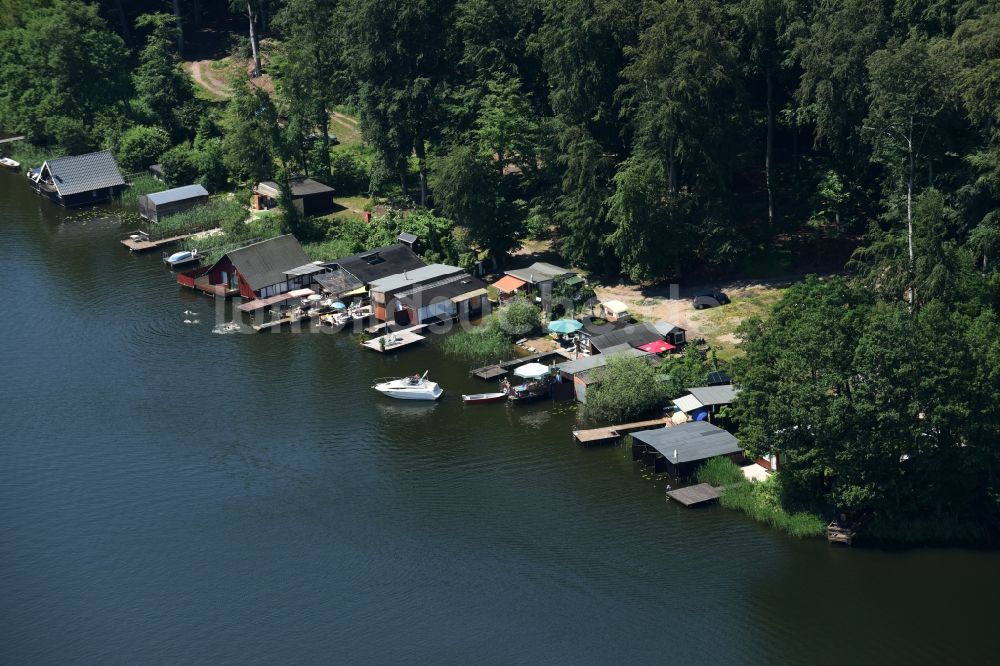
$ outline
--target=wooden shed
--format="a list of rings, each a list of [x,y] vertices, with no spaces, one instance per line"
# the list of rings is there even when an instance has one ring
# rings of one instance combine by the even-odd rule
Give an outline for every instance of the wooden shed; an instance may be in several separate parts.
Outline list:
[[[207,203],[209,194],[205,188],[198,184],[194,184],[139,196],[138,201],[139,212],[141,216],[151,222],[155,223],[168,216],[185,211],[195,206]]]
[[[332,212],[336,207],[333,199],[334,189],[325,184],[310,178],[296,177],[289,180],[292,203],[300,213],[307,216],[322,215]],[[276,181],[262,181],[254,189],[254,208],[260,210],[271,209],[278,205],[281,195],[281,187]]]

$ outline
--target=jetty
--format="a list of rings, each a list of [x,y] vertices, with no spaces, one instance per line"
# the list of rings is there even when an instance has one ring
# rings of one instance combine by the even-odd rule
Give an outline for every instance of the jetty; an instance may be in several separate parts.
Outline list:
[[[841,525],[835,520],[828,524],[826,532],[828,543],[833,544],[841,544],[851,546],[856,533],[853,528]]]
[[[692,507],[712,502],[718,500],[721,495],[718,488],[706,483],[702,483],[694,485],[667,491],[666,494],[669,498],[678,502],[687,507]]]
[[[143,253],[172,245],[192,237],[200,235],[210,235],[216,233],[221,233],[221,228],[216,228],[210,230],[172,236],[154,240],[150,238],[146,232],[138,231],[131,232],[128,237],[121,240],[121,243],[128,248],[131,253]]]
[[[610,444],[616,444],[624,435],[639,431],[672,426],[673,422],[668,416],[658,419],[648,420],[583,430],[573,430],[574,441],[583,446],[592,446]]]
[[[411,327],[397,331],[390,332],[362,343],[362,346],[383,353],[394,351],[422,341],[427,338],[417,332],[426,328],[429,324],[421,324],[416,326]]]
[[[536,362],[544,364],[548,364],[549,361],[556,360],[560,362],[567,360],[567,356],[563,353],[559,351],[543,351],[501,362],[491,365],[471,370],[470,374],[485,380],[491,380],[500,378],[507,375],[509,371],[527,363]]]

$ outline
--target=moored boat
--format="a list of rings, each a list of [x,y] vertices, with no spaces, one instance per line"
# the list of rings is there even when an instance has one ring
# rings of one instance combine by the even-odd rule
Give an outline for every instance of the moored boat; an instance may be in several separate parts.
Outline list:
[[[443,394],[443,389],[435,382],[427,380],[427,371],[422,375],[417,375],[401,378],[390,378],[377,382],[372,388],[390,397],[397,399],[435,401]]]
[[[192,251],[180,251],[172,253],[168,256],[164,255],[164,262],[172,267],[176,267],[200,261],[203,256],[197,249]]]
[[[493,403],[503,401],[507,396],[506,392],[491,392],[493,393],[470,394],[462,394],[463,403],[468,404],[478,404]]]
[[[20,168],[20,163],[10,158],[2,157],[0,160],[0,166],[10,169],[17,170]]]

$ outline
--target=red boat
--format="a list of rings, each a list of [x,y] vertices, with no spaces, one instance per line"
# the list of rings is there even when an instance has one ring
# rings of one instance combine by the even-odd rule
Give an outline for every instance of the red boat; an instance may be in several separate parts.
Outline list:
[[[491,403],[503,401],[507,396],[506,392],[492,392],[494,393],[471,394],[462,394],[463,403],[468,404],[472,404]]]

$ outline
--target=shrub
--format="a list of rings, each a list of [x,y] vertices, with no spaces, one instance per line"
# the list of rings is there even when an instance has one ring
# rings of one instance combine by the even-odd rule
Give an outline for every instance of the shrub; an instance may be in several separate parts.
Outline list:
[[[195,164],[198,173],[197,181],[211,192],[217,192],[226,188],[228,184],[229,174],[224,158],[224,149],[221,139],[209,139],[202,142],[200,147],[195,154]]]
[[[541,314],[539,308],[525,298],[517,297],[507,304],[499,308],[497,315],[501,326],[505,333],[514,336],[525,336],[541,329]]]
[[[776,474],[761,482],[742,482],[726,488],[719,501],[723,507],[741,510],[753,519],[779,529],[799,538],[820,536],[824,534],[826,525],[821,516],[806,512],[796,512],[790,513],[780,506],[778,499],[780,492],[780,477]]]
[[[170,187],[176,187],[191,184],[199,175],[195,151],[187,144],[179,144],[162,154],[160,161],[162,165],[165,180]]]
[[[618,423],[631,420],[662,408],[667,399],[662,383],[658,381],[655,371],[645,360],[636,357],[616,356],[609,359],[605,367],[597,371],[597,383],[588,388],[584,414],[588,419],[604,422]]]
[[[142,195],[163,191],[168,188],[165,184],[155,179],[152,175],[146,173],[139,175],[132,179],[129,187],[122,192],[119,198],[119,202],[123,205],[136,205],[138,197]]]
[[[122,136],[119,143],[117,155],[120,165],[129,173],[143,172],[171,147],[170,135],[162,128],[138,125],[126,131]]]

